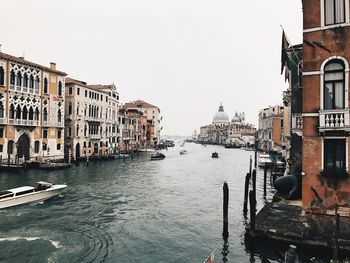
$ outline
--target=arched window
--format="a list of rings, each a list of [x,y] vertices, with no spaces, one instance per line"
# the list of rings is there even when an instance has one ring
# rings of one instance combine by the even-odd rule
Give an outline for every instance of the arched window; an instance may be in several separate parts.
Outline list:
[[[22,86],[22,76],[20,72],[18,72],[17,75],[17,86]]]
[[[46,121],[48,120],[48,115],[47,108],[44,108],[43,113],[43,120]]]
[[[44,93],[46,93],[47,95],[48,91],[48,81],[46,77],[44,79]]]
[[[1,65],[0,70],[0,85],[4,85],[5,81],[5,74],[4,69]]]
[[[23,79],[23,87],[26,87],[27,89],[28,85],[28,77],[27,73],[25,73]]]
[[[13,154],[14,142],[15,141],[12,140],[8,141],[8,146],[7,153],[9,154]]]
[[[39,93],[39,85],[40,81],[38,75],[35,79],[34,88],[37,94]]]
[[[15,73],[12,69],[11,71],[10,76],[10,85],[15,85],[15,77],[16,79]]]
[[[29,87],[31,89],[35,88],[34,87],[34,77],[31,75],[30,74]]]
[[[29,110],[29,120],[33,120],[34,114],[34,112],[32,107],[30,107]]]
[[[84,136],[87,136],[87,126],[85,124],[84,129]]]
[[[325,65],[324,70],[324,110],[337,109],[344,109],[345,99],[345,68],[343,62],[339,60],[331,60]]]
[[[27,108],[25,105],[23,108],[22,115],[22,119],[27,120],[28,114]]]
[[[15,115],[14,105],[12,103],[10,106],[9,115],[10,119],[14,119]]]
[[[16,119],[21,119],[21,109],[19,105],[18,105],[16,109]]]
[[[62,83],[63,82],[59,81],[58,86],[58,95],[61,96],[62,96]]]
[[[39,110],[37,107],[35,110],[35,120],[39,121]]]
[[[76,136],[79,136],[79,124],[77,124],[76,132]]]

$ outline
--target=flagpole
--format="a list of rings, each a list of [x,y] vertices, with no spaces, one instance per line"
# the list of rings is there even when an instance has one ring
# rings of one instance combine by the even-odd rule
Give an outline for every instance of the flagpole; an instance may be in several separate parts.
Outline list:
[[[216,247],[212,252],[213,253],[210,253],[208,257],[207,257],[203,263],[205,263],[209,261],[207,260],[211,258],[210,257],[214,254],[217,249]]]

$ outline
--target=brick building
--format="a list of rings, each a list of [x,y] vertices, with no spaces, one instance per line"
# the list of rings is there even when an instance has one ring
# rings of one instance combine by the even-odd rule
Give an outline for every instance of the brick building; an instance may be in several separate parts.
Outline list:
[[[329,0],[302,0],[303,11],[303,115],[302,132],[303,136],[302,145],[302,169],[304,173],[302,184],[303,189],[302,196],[303,208],[307,211],[314,211],[325,213],[335,207],[350,207],[349,153],[349,139],[350,125],[349,102],[349,71],[350,49],[350,22],[349,15],[350,11],[349,0],[341,0],[337,1]]]

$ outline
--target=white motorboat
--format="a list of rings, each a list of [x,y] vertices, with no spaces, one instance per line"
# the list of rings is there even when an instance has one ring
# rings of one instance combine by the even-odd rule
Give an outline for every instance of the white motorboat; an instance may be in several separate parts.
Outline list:
[[[187,154],[187,150],[181,150],[180,152],[180,156],[181,155]]]
[[[153,152],[156,150],[149,148],[142,148],[138,150],[140,151],[138,152]]]
[[[46,182],[41,181],[37,182],[35,186],[24,186],[7,190],[1,191],[0,194],[0,209],[6,208],[14,206],[28,203],[37,202],[43,201],[58,195],[62,193],[62,191],[68,186],[63,184],[61,185],[57,185]]]
[[[258,162],[258,166],[260,167],[271,166],[273,162],[272,161],[269,155],[267,154],[260,154],[259,157]]]

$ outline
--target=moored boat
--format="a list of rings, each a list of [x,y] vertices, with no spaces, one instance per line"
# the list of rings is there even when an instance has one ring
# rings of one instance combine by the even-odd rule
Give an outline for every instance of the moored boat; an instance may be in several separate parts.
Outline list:
[[[267,154],[260,154],[259,157],[258,162],[258,166],[263,168],[264,167],[266,166],[269,167],[271,166],[273,162],[272,161],[269,155]]]
[[[187,150],[181,150],[180,152],[180,156],[181,155],[187,154]]]
[[[23,204],[43,201],[58,195],[62,193],[62,191],[68,186],[64,184],[60,185],[56,185],[51,183],[41,181],[36,183],[36,186],[24,186],[2,191],[0,193],[0,209],[6,208]]]
[[[162,160],[167,157],[162,153],[158,152],[155,154],[151,155],[151,160]]]
[[[212,158],[218,158],[218,154],[219,153],[216,152],[212,153]]]

